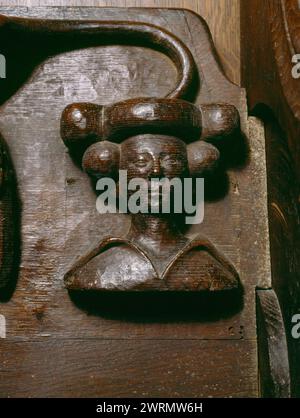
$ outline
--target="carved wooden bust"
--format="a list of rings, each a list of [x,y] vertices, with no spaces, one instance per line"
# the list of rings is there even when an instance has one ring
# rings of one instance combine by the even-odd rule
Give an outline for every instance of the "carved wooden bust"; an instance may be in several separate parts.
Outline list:
[[[105,129],[95,114],[99,113],[99,106],[86,104],[74,104],[66,108],[62,116],[62,136],[71,151],[83,143],[88,144],[79,133],[87,129],[94,132],[99,132],[99,124],[107,135],[116,141],[103,141],[98,137],[94,144],[88,146],[82,157],[82,167],[89,173],[97,178],[108,176],[118,179],[118,169],[126,170],[128,182],[136,178],[144,179],[148,184],[153,179],[182,179],[189,177],[205,176],[216,169],[221,154],[215,146],[199,139],[208,119],[210,123],[205,133],[209,137],[209,130],[229,131],[237,126],[238,118],[236,110],[229,106],[204,107],[200,110],[190,103],[177,99],[136,99],[115,104],[113,110],[116,116],[104,122],[107,126],[113,121],[114,130]],[[199,235],[192,237],[187,237],[180,228],[182,215],[174,213],[174,205],[170,203],[170,213],[162,212],[163,194],[161,190],[154,195],[149,186],[139,198],[150,206],[158,206],[155,212],[131,214],[132,223],[129,231],[125,237],[106,237],[91,251],[77,261],[65,275],[65,283],[68,289],[75,290],[148,290],[197,291],[213,291],[235,289],[239,287],[238,275],[231,263],[220,253],[206,237]],[[134,123],[134,116],[139,117],[138,123]],[[169,199],[174,200],[174,195],[170,194]],[[128,192],[128,200],[132,193]]]

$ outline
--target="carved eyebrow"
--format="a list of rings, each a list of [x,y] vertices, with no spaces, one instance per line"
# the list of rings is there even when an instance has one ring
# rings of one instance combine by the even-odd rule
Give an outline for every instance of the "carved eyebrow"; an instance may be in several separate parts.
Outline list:
[[[161,152],[160,155],[160,157],[165,157],[174,158],[182,160],[184,160],[184,156],[180,153],[175,153]]]
[[[147,154],[151,155],[151,153],[147,150],[140,150],[139,153],[142,154]]]
[[[139,155],[143,155],[152,156],[152,155],[149,151],[143,150],[142,151],[132,150],[129,154],[129,156],[133,156],[135,157]]]

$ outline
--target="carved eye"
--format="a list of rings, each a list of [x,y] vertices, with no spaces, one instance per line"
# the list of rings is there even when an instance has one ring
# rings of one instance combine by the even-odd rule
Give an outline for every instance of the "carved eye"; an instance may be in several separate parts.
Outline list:
[[[162,167],[167,168],[177,168],[179,169],[183,167],[183,161],[181,157],[179,156],[170,156],[166,155],[161,159],[161,163]]]

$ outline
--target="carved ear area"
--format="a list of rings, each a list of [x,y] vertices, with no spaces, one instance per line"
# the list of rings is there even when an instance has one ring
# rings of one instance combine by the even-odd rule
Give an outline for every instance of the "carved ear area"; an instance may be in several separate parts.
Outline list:
[[[108,141],[93,143],[85,152],[83,156],[82,163],[82,169],[92,176],[97,178],[105,176],[109,177],[113,177],[117,172],[119,165],[119,158],[120,154],[119,149],[119,145]]]
[[[238,110],[232,105],[223,103],[225,104],[211,104],[201,105],[200,109],[202,117],[202,130],[201,139],[208,141],[210,140],[222,138],[227,137],[231,135],[240,128],[240,120]]]
[[[188,160],[190,175],[193,176],[205,175],[211,173],[217,169],[220,157],[220,153],[217,148],[210,144],[202,141],[198,141],[191,144],[187,145],[187,152]]]
[[[101,128],[100,120],[103,106],[90,103],[72,103],[66,107],[62,113],[61,120],[61,136],[66,146],[71,150],[79,148],[87,148],[91,143],[96,141],[101,134],[99,131]]]

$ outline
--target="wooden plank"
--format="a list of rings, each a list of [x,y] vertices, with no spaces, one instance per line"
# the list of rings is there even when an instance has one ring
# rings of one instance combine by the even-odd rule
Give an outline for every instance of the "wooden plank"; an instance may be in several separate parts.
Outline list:
[[[80,339],[75,341],[30,342],[24,343],[1,342],[0,359],[0,369],[1,383],[0,396],[72,397],[210,397],[254,397],[257,393],[257,371],[255,367],[256,345],[255,341],[249,342],[242,341],[232,342],[158,341],[111,341],[95,340],[89,341]]]

